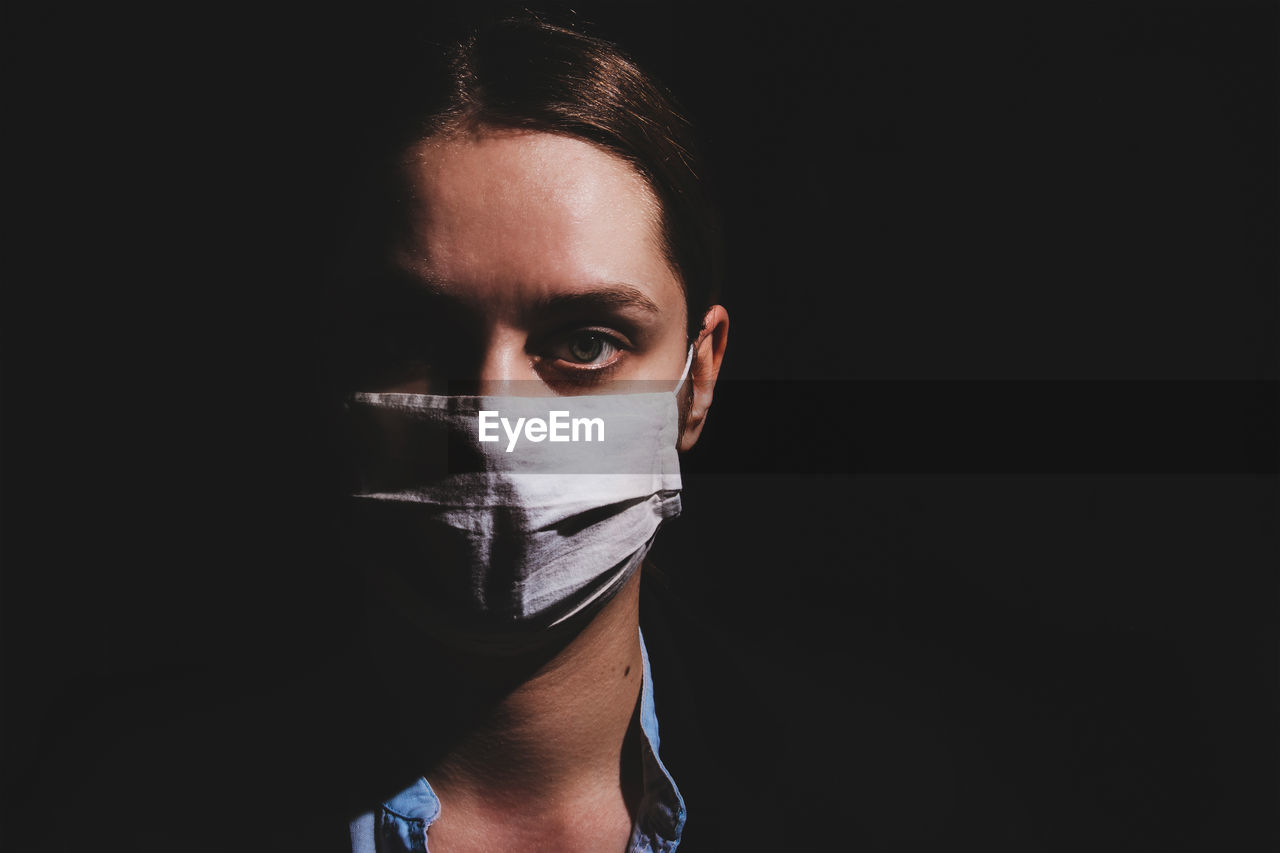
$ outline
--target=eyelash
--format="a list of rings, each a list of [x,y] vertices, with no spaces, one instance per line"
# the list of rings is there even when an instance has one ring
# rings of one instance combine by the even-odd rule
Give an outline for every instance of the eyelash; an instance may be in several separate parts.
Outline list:
[[[569,376],[571,381],[582,383],[589,383],[601,380],[618,367],[626,352],[632,349],[630,343],[612,330],[594,327],[574,328],[566,334],[556,335],[553,344],[545,349],[548,354],[545,362],[553,370]],[[557,354],[562,348],[567,349],[577,339],[588,337],[599,339],[605,347],[612,348],[613,352],[608,360],[599,365],[593,365],[589,362],[577,362]]]

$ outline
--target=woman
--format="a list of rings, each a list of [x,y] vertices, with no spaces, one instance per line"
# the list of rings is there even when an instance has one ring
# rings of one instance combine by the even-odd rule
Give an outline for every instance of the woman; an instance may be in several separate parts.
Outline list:
[[[458,46],[430,81],[417,79],[393,146],[357,260],[350,313],[366,321],[348,363],[356,501],[350,544],[379,601],[375,648],[395,648],[431,681],[401,717],[400,763],[413,771],[379,781],[383,797],[350,822],[352,850],[666,851],[681,843],[687,804],[660,756],[654,692],[663,690],[663,672],[652,670],[640,624],[640,565],[661,521],[680,512],[677,452],[693,447],[705,423],[727,339],[728,315],[717,303],[714,221],[701,198],[686,125],[661,89],[609,43],[534,20],[514,20],[487,27]],[[600,425],[603,442],[544,443],[531,413],[559,408]]]
[[[355,479],[339,493],[351,506],[347,560],[329,546],[327,490],[317,486],[319,445],[291,433],[287,449],[262,438],[262,408],[246,419],[237,470],[196,488],[218,534],[183,538],[164,559],[165,572],[196,589],[230,589],[210,604],[210,644],[250,649],[221,673],[198,667],[144,690],[105,695],[44,764],[15,849],[251,850],[609,851],[690,849],[690,831],[709,841],[720,794],[739,790],[707,780],[687,702],[685,667],[678,627],[639,569],[660,525],[680,511],[679,452],[694,446],[704,426],[727,340],[728,316],[716,302],[715,228],[700,194],[686,126],[661,90],[610,44],[530,19],[487,27],[424,73],[405,75],[406,98],[369,137],[381,141],[361,182],[368,204],[352,206],[358,226],[338,274],[335,397],[344,401]],[[338,615],[311,622],[325,637],[312,647],[305,589],[273,612],[271,637],[249,631],[225,601],[270,607],[272,582],[347,592],[353,566],[369,581],[368,631],[348,631]],[[315,412],[255,372],[254,380],[317,433]],[[557,412],[568,412],[570,441],[555,440]],[[268,537],[248,519],[267,505]],[[482,434],[482,414],[493,414],[494,441]],[[304,475],[281,460],[301,456]],[[332,188],[328,171],[313,183]]]

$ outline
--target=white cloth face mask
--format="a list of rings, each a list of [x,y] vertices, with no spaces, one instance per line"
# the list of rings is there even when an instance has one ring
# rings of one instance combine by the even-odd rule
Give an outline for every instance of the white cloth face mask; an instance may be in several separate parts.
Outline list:
[[[482,641],[549,628],[611,598],[642,563],[662,522],[681,513],[677,399],[692,360],[692,348],[675,390],[572,396],[459,396],[358,392],[350,401],[360,486],[355,495],[356,556],[401,592],[427,626]]]

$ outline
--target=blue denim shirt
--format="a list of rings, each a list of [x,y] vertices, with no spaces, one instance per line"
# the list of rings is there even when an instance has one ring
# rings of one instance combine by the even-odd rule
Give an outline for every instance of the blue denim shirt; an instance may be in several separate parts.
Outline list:
[[[679,844],[686,817],[685,803],[659,756],[659,732],[653,696],[652,678],[648,654],[641,633],[642,675],[640,709],[643,791],[638,817],[632,829],[626,853],[673,853]],[[415,783],[382,803],[375,809],[360,815],[350,822],[352,853],[428,853],[428,829],[441,813],[441,803],[425,778],[419,778]]]

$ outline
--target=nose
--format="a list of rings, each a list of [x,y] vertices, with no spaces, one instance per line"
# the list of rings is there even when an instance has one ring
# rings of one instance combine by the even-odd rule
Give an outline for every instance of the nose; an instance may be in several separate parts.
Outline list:
[[[480,363],[477,377],[480,395],[488,395],[508,393],[507,384],[528,377],[521,374],[521,362],[527,363],[528,359],[524,351],[523,340],[519,340],[510,330],[494,330],[480,354]]]
[[[472,354],[472,361],[455,381],[450,383],[451,392],[456,394],[532,396],[542,393],[538,388],[541,384],[526,349],[525,335],[518,330],[507,328],[497,328],[489,330]]]

